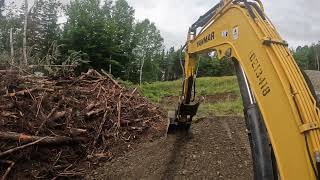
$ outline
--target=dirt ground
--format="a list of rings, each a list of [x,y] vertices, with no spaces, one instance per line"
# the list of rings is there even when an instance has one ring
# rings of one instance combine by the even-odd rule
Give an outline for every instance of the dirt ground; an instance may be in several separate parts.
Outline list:
[[[193,124],[192,129],[192,135],[187,136],[182,134],[170,135],[154,142],[144,144],[122,157],[112,160],[86,177],[86,179],[187,179],[196,179],[203,178],[207,179],[240,180],[248,180],[252,179],[252,169],[249,143],[248,142],[243,118],[239,117],[229,117],[216,117],[200,119],[197,123]]]

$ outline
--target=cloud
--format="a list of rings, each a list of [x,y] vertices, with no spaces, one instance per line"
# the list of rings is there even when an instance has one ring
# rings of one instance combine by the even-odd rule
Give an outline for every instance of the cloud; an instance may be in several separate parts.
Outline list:
[[[311,0],[307,1],[301,0],[282,0],[284,1],[273,0],[267,1],[265,0],[265,5],[266,13],[271,19],[273,23],[276,27],[285,40],[287,40],[291,46],[295,46],[314,43],[320,40],[320,14],[318,13],[320,6],[320,1],[316,0]]]
[[[218,0],[139,0],[128,0],[129,4],[133,6],[136,10],[136,17],[141,20],[145,18],[148,18],[156,24],[161,31],[165,40],[165,44],[167,47],[174,46],[178,47],[185,42],[187,30],[196,19],[220,1]],[[307,0],[309,1],[301,0],[262,0],[264,4],[266,13],[270,18],[283,38],[288,41],[291,47],[295,47],[299,45],[310,44],[320,40],[320,13],[318,12],[320,7],[320,0]]]

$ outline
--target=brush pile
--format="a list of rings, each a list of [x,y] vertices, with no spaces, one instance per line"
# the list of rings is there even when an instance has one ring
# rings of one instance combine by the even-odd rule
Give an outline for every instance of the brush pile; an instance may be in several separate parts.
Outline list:
[[[67,177],[79,178],[102,161],[108,160],[129,150],[137,142],[150,139],[161,134],[165,128],[164,115],[160,109],[152,104],[145,98],[140,95],[137,89],[126,88],[119,84],[108,74],[101,74],[94,70],[90,70],[79,77],[58,78],[38,77],[32,75],[24,76],[0,72],[0,175],[4,179],[9,177],[14,178],[32,179],[37,178],[43,179]]]

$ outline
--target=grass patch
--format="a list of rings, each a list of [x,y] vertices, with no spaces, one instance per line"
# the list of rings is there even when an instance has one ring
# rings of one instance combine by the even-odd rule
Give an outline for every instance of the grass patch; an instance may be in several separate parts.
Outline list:
[[[197,116],[198,117],[204,117],[212,115],[210,114],[219,115],[232,115],[243,116],[243,110],[242,101],[240,97],[239,96],[236,100],[230,101],[223,101],[215,103],[209,103],[201,104],[198,111]]]
[[[198,78],[196,82],[196,92],[199,97],[199,95],[201,96],[214,94],[228,92],[239,94],[239,90],[236,79],[234,76],[228,76],[224,77],[210,77]],[[181,94],[182,88],[182,83],[181,80],[179,80],[175,81],[157,82],[149,84],[144,84],[141,86],[141,90],[144,95],[149,98],[153,101],[156,102],[160,102],[162,98],[166,97],[167,96],[178,96]]]
[[[196,118],[208,116],[212,114],[217,115],[243,115],[242,108],[243,110],[242,103],[236,77],[232,76],[228,76],[226,77],[210,77],[198,78],[196,84],[196,88],[197,96],[207,96],[226,93],[232,93],[236,95],[236,99],[231,99],[227,98],[213,103],[207,102],[200,105]],[[178,102],[174,102],[168,103],[169,96],[179,96],[182,90],[181,87],[182,84],[180,79],[176,81],[158,82],[147,84],[143,84],[140,88],[143,95],[147,97],[154,102],[158,103],[166,110],[173,110]],[[171,101],[176,101],[175,99]]]

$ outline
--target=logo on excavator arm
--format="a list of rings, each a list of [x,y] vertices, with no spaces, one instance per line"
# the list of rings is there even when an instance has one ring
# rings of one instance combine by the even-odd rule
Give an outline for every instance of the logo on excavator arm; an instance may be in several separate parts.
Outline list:
[[[263,96],[267,96],[271,91],[269,84],[266,78],[265,73],[259,59],[258,58],[255,52],[251,51],[249,57],[250,55],[250,58],[251,66],[253,70],[258,81],[261,92]]]
[[[199,47],[205,44],[210,41],[215,39],[215,33],[213,32],[209,34],[197,42],[197,47]]]

